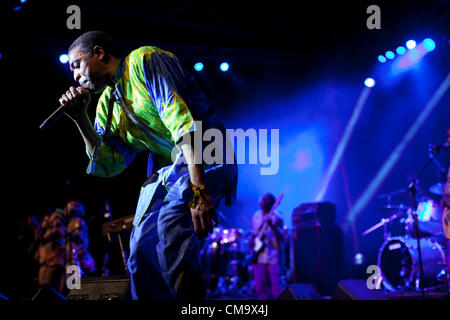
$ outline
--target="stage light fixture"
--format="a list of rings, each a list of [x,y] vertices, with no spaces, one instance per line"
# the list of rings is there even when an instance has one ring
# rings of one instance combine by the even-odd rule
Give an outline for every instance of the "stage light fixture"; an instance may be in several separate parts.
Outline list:
[[[431,39],[430,38],[426,38],[423,42],[423,47],[424,45],[425,50],[430,51],[434,50],[436,46],[435,42]]]
[[[397,54],[402,55],[403,55],[407,52],[406,51],[405,47],[401,46],[399,46],[396,50]]]
[[[419,130],[423,125],[433,110],[438,104],[450,86],[450,73],[448,73],[446,77],[418,116],[415,121],[405,134],[399,143],[391,153],[370,183],[356,202],[346,215],[343,225],[344,231],[348,229],[366,207],[398,161],[406,148],[416,135]]]
[[[382,63],[385,63],[387,61],[386,57],[382,56],[384,55],[379,55],[378,57],[378,61]]]
[[[390,51],[387,51],[385,54],[385,56],[389,59],[393,59],[395,56],[394,52]]]
[[[194,69],[199,72],[203,70],[204,66],[202,62],[197,62],[196,64],[195,62]]]
[[[220,70],[223,72],[227,72],[229,69],[229,64],[226,62],[222,62],[220,65]]]
[[[67,63],[69,59],[67,54],[61,54],[59,57],[60,62],[64,64],[66,64]]]
[[[375,80],[374,79],[369,77],[370,78],[366,78],[364,82],[365,86],[370,88],[374,87],[375,83]]]
[[[411,49],[415,48],[416,44],[417,43],[413,40],[408,40],[406,43],[406,47],[411,50]]]
[[[364,263],[365,259],[364,255],[361,253],[356,253],[353,259],[354,266],[355,265],[362,265]]]

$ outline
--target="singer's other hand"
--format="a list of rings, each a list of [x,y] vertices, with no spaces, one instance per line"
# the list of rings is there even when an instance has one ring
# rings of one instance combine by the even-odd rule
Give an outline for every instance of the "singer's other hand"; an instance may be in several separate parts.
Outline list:
[[[70,118],[75,121],[81,117],[87,116],[87,108],[90,102],[91,98],[90,91],[87,89],[80,87],[76,88],[72,85],[67,92],[62,95],[59,101],[62,106],[72,105],[70,109],[66,111],[66,115]],[[80,96],[82,97],[80,101]]]

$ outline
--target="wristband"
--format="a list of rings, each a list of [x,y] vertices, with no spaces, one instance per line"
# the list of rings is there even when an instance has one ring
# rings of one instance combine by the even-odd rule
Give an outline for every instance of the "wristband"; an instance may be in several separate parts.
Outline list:
[[[205,190],[206,188],[204,184],[202,184],[198,187],[194,186],[196,185],[191,185],[192,191],[193,191],[193,195],[191,199],[188,204],[188,205],[190,208],[194,208],[196,207],[201,196],[201,192]]]

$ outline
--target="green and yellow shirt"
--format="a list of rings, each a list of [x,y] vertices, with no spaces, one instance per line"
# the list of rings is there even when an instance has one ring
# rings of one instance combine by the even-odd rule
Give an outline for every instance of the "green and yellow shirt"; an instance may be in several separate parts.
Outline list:
[[[137,152],[149,150],[165,162],[170,163],[172,150],[183,135],[196,130],[194,120],[200,120],[211,112],[210,108],[204,95],[195,83],[193,76],[186,71],[175,56],[171,53],[152,46],[144,46],[132,51],[129,55],[121,59],[113,78],[115,86],[105,88],[98,102],[94,127],[100,138],[95,146],[93,155],[88,154],[90,161],[86,173],[102,177],[111,177],[121,173],[134,159]],[[112,114],[109,130],[106,131],[110,99],[113,99]]]

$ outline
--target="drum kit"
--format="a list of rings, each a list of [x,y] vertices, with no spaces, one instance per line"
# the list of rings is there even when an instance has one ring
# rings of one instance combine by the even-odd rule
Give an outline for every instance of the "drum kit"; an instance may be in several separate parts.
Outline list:
[[[449,278],[447,262],[450,258],[446,256],[446,248],[449,244],[447,211],[439,202],[434,200],[429,194],[442,198],[444,193],[445,175],[447,171],[439,162],[436,157],[440,149],[448,147],[448,143],[437,147],[430,144],[428,150],[428,160],[419,172],[417,176],[411,177],[407,188],[380,195],[379,198],[387,198],[388,205],[379,210],[389,216],[364,232],[364,236],[381,227],[384,229],[384,241],[379,250],[377,262],[381,272],[382,282],[385,288],[390,291],[421,291],[424,299],[426,291],[440,289],[449,290]],[[419,185],[419,179],[431,163],[435,164],[436,172],[441,182],[434,184],[425,193]],[[400,205],[391,205],[391,198],[395,195],[405,195],[410,194],[411,206]]]
[[[430,197],[425,196],[417,199],[415,211],[413,207],[401,204],[397,205],[389,204],[379,210],[389,216],[361,234],[364,236],[383,226],[384,234],[384,241],[379,250],[378,254],[377,263],[382,275],[382,282],[385,288],[390,291],[408,291],[431,290],[446,287],[448,280],[446,272],[446,257],[445,250],[447,243],[442,222],[443,207]],[[436,185],[432,185],[428,190],[436,195],[443,195],[443,190]],[[398,190],[378,198],[388,198],[388,203],[393,195],[407,192],[407,190]],[[422,267],[422,283],[420,283],[421,265]],[[417,220],[417,229],[415,223],[415,216]]]
[[[207,286],[207,294],[209,298],[215,298],[226,295],[231,296],[246,296],[250,291],[251,272],[250,268],[249,257],[250,249],[248,239],[250,232],[246,232],[242,229],[216,227],[213,231],[206,239],[200,251],[203,266],[206,274]]]

